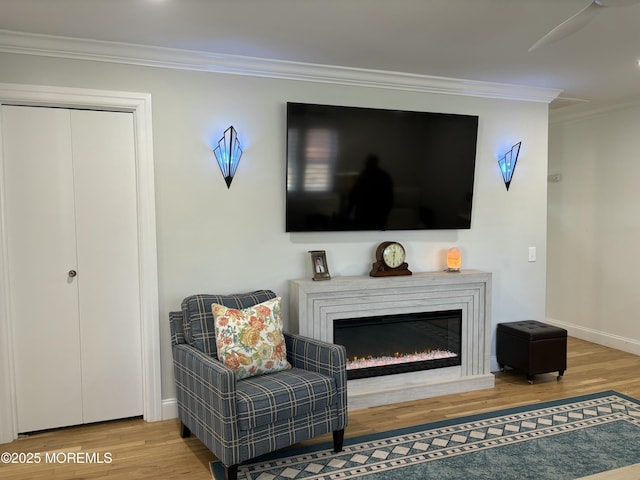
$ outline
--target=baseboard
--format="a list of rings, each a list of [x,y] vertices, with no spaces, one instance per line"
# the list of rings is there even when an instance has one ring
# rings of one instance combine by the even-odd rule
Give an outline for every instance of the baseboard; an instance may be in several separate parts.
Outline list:
[[[608,347],[613,348],[640,356],[640,341],[633,339],[616,335],[609,333],[600,331],[575,324],[558,320],[553,318],[547,317],[546,322],[552,325],[564,328],[568,331],[568,335],[587,341]]]
[[[162,419],[165,420],[176,418],[178,417],[177,402],[177,398],[172,398],[168,399],[162,399]]]

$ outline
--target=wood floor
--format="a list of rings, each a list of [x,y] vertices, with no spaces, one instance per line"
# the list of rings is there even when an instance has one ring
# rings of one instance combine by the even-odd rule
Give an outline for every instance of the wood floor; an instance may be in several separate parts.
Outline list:
[[[114,479],[159,479],[186,478],[196,480],[211,480],[208,463],[215,458],[196,438],[180,439],[177,419],[147,424],[139,418],[63,429],[31,435],[0,446],[0,452],[41,454],[40,464],[0,464],[0,476],[3,480],[24,479],[90,479],[108,477]],[[350,412],[346,438],[407,426],[532,403],[574,396],[606,390],[613,390],[640,399],[640,357],[573,338],[568,339],[568,368],[562,381],[558,382],[554,373],[536,376],[534,385],[529,385],[523,376],[508,372],[496,372],[496,388]],[[54,457],[63,463],[45,463],[45,453],[59,452]],[[639,478],[637,469],[628,476],[625,472],[607,478]],[[80,460],[101,460],[107,463],[73,463],[74,456]],[[329,434],[313,441],[329,441]]]

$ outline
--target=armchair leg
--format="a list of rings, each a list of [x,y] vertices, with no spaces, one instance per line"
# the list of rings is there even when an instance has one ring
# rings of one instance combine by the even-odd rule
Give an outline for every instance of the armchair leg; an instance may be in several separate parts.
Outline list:
[[[225,466],[225,474],[226,480],[237,480],[238,470],[238,464],[236,464],[229,466]]]
[[[334,452],[336,453],[341,452],[343,448],[344,434],[344,429],[339,430],[333,431],[333,438]]]
[[[181,422],[180,433],[181,438],[187,438],[191,436],[191,432],[189,428],[184,425],[185,424]]]

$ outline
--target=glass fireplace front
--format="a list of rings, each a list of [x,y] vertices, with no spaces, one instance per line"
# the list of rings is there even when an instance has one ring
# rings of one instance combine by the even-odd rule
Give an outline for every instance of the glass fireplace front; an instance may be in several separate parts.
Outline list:
[[[461,365],[461,334],[462,310],[450,311],[426,312],[334,320],[334,343],[344,345],[347,353],[347,379],[354,379]]]

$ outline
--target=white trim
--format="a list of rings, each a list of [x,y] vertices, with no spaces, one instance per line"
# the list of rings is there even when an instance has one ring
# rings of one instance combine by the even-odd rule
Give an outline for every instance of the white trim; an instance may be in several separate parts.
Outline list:
[[[580,339],[633,354],[640,355],[640,341],[593,329],[580,325],[562,321],[552,318],[547,317],[546,322],[552,325],[567,329],[569,335]]]
[[[195,51],[46,35],[38,35],[12,31],[0,30],[0,52],[16,54],[65,58],[167,68],[221,73],[365,87],[383,88],[410,91],[550,103],[563,91],[555,89],[479,81],[375,70],[334,66]]]
[[[18,433],[15,390],[13,354],[12,335],[9,319],[10,314],[8,274],[8,252],[6,246],[5,232],[6,218],[3,206],[6,204],[4,194],[3,182],[4,174],[2,124],[2,118],[0,114],[0,253],[1,257],[0,268],[0,444],[9,442],[15,439]]]
[[[597,106],[593,105],[562,108],[557,110],[551,111],[549,117],[549,126],[568,122],[579,121],[590,118],[594,118],[630,108],[634,108],[640,106],[640,99],[634,98],[608,105],[603,105]]]
[[[176,398],[171,398],[169,399],[164,399],[162,402],[162,419],[165,420],[171,419],[178,418],[178,407]]]
[[[98,108],[105,110],[132,112],[134,118],[135,140],[136,144],[139,248],[141,287],[141,317],[143,376],[143,403],[144,419],[148,421],[162,420],[158,286],[155,209],[151,98],[150,94],[11,84],[0,84],[0,104],[40,105],[66,107]],[[4,205],[2,183],[0,181],[0,254],[3,260],[0,266],[0,404],[0,444],[17,438],[17,420],[15,400],[15,384],[13,376],[10,309],[8,290],[8,278],[4,215],[1,205]],[[0,122],[0,178],[2,178],[2,126]]]

